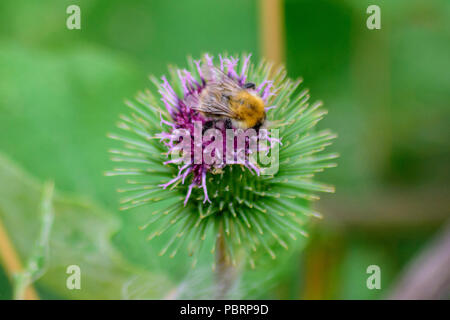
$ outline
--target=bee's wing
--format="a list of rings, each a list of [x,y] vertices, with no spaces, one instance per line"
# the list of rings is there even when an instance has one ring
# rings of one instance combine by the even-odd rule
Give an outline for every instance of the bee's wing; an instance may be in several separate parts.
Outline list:
[[[204,64],[202,67],[202,72],[206,80],[207,84],[212,88],[216,87],[216,90],[220,90],[225,95],[229,96],[235,94],[239,91],[242,90],[240,86],[226,74],[221,70],[215,67]]]
[[[242,90],[238,84],[234,82],[231,78],[219,69],[204,64],[201,69],[207,83],[207,87],[199,100],[197,104],[191,104],[191,108],[195,109],[207,114],[212,115],[223,116],[231,118],[235,116],[234,112],[230,109],[229,98]]]

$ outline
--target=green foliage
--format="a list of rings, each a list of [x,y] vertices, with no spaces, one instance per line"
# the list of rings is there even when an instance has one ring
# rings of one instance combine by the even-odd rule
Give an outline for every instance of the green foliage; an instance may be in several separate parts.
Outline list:
[[[14,275],[15,284],[14,287],[14,298],[19,300],[24,298],[24,293],[27,287],[41,277],[45,271],[45,270],[48,265],[49,246],[50,234],[54,218],[54,214],[52,204],[54,188],[54,184],[51,182],[44,184],[40,211],[41,211],[40,223],[41,225],[38,239],[33,252],[29,258],[26,264],[25,270],[19,273]]]
[[[14,245],[23,261],[31,257],[24,277],[20,277],[25,284],[40,274],[41,278],[37,282],[38,286],[50,291],[61,298],[82,299],[161,298],[171,290],[171,284],[163,275],[152,273],[137,269],[125,262],[117,251],[111,244],[111,235],[121,226],[112,214],[87,201],[64,195],[56,192],[53,198],[54,222],[49,239],[50,213],[47,208],[43,218],[39,209],[43,187],[4,157],[0,155],[0,178],[2,182],[0,190],[0,217],[7,229]],[[67,275],[66,270],[69,265],[78,265],[81,270],[81,290],[69,290],[66,286]],[[49,207],[49,198],[45,197],[44,206]],[[37,263],[37,269],[32,263]],[[29,244],[36,243],[36,247]]]

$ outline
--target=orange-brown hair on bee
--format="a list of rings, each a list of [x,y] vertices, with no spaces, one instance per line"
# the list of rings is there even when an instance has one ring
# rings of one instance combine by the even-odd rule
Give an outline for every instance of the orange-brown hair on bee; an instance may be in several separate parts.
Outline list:
[[[256,127],[262,125],[266,117],[265,113],[265,109],[263,100],[259,97],[250,93],[246,90],[243,90],[235,95],[230,97],[230,107],[235,116],[234,119],[238,122],[240,127],[244,129]]]

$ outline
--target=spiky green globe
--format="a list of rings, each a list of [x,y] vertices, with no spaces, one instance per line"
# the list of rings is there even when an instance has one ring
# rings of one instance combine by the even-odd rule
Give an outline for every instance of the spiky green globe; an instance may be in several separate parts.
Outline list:
[[[322,152],[336,136],[328,131],[317,132],[313,129],[326,113],[321,107],[321,103],[309,104],[308,90],[299,90],[300,80],[294,81],[286,77],[285,68],[273,70],[272,65],[264,61],[255,66],[250,61],[250,56],[241,55],[241,59],[220,56],[220,67],[239,83],[253,82],[267,106],[267,122],[279,130],[279,170],[272,175],[258,175],[247,166],[236,164],[226,165],[219,175],[206,168],[192,170],[167,161],[168,145],[163,136],[180,125],[180,114],[185,122],[199,116],[195,111],[184,107],[183,100],[195,90],[200,91],[205,84],[200,67],[201,62],[188,58],[187,69],[170,68],[168,81],[164,76],[160,82],[152,76],[158,94],[148,90],[138,95],[135,102],[126,102],[130,110],[129,115],[121,115],[118,126],[125,134],[111,134],[110,137],[123,143],[123,148],[111,150],[112,160],[123,164],[106,175],[129,176],[128,187],[118,190],[129,195],[122,199],[122,210],[144,205],[148,207],[151,218],[141,229],[149,230],[149,240],[172,229],[176,228],[166,246],[162,248],[161,255],[167,253],[173,256],[186,244],[190,254],[196,255],[205,246],[214,254],[219,239],[226,251],[226,260],[236,265],[236,258],[243,250],[251,266],[256,266],[254,257],[261,248],[275,260],[274,245],[288,249],[289,241],[295,241],[298,236],[307,236],[303,226],[309,217],[319,217],[320,214],[311,209],[311,201],[319,199],[315,192],[334,192],[334,187],[314,181],[314,174],[335,165],[336,154],[326,154]],[[212,63],[212,58],[205,54],[204,63]],[[200,174],[205,175],[202,181]]]

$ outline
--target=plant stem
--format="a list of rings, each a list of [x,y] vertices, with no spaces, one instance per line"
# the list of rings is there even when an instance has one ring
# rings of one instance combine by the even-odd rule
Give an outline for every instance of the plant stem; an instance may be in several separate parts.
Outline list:
[[[9,276],[12,282],[14,282],[14,275],[24,271],[18,254],[15,249],[0,218],[0,259],[3,263],[5,270]],[[36,292],[31,284],[27,283],[27,285],[23,287],[20,293],[20,298],[27,300],[38,300],[39,298]],[[16,294],[15,298],[19,297]]]
[[[216,247],[216,283],[217,287],[216,294],[216,299],[220,300],[225,299],[231,287],[234,278],[233,273],[233,268],[228,257],[225,244],[223,228],[221,227],[217,238]]]
[[[285,22],[284,13],[284,0],[262,0],[259,5],[260,5],[259,15],[260,15],[260,36],[261,49],[264,57],[273,62],[277,67],[285,61],[285,33],[284,26]]]

